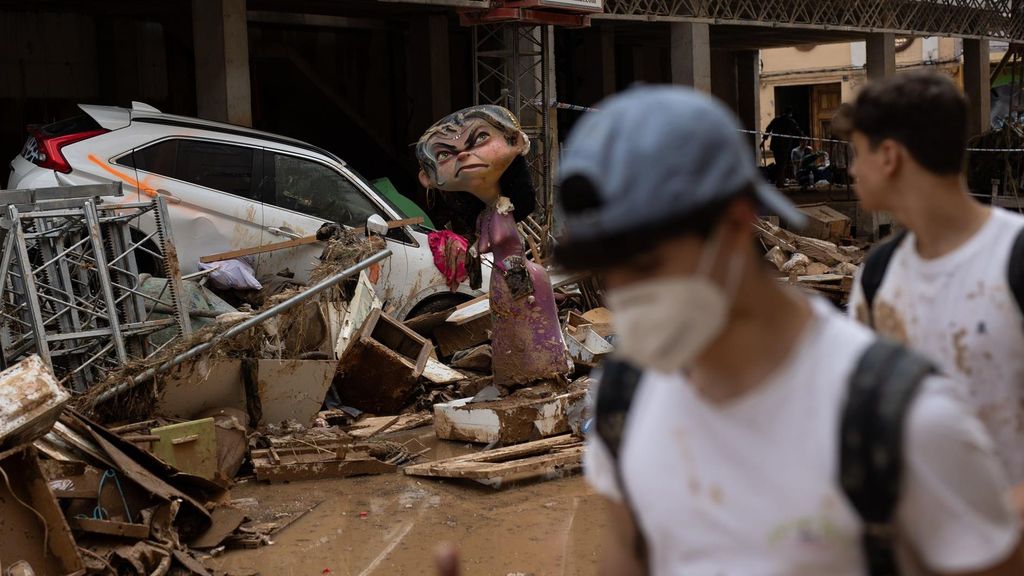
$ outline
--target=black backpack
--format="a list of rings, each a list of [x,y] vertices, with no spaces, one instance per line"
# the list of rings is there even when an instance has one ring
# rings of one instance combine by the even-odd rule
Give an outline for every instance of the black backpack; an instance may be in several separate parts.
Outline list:
[[[865,259],[861,276],[861,285],[870,320],[873,325],[872,307],[874,303],[874,299],[883,281],[889,264],[896,250],[900,246],[907,235],[905,231],[897,234],[871,250]],[[1007,277],[1010,288],[1020,309],[1024,312],[1024,228],[1015,237],[1008,264]]]
[[[903,459],[903,421],[924,377],[935,372],[934,366],[923,357],[899,345],[880,339],[867,349],[861,357],[848,383],[847,396],[840,426],[840,484],[864,523],[862,546],[871,576],[895,576],[899,573],[896,561],[894,517],[899,498]],[[620,448],[630,406],[641,379],[642,371],[622,361],[608,360],[603,365],[595,413],[595,430],[611,454],[617,481],[626,508],[632,513],[636,528],[634,553],[645,570],[649,573],[647,544],[624,480],[620,459]]]

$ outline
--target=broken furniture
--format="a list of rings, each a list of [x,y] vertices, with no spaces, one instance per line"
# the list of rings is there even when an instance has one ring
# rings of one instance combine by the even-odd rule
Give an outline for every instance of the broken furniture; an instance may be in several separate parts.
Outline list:
[[[595,330],[594,326],[586,322],[583,317],[571,312],[563,333],[567,349],[576,366],[592,369],[614,350],[613,346]]]
[[[159,438],[152,446],[152,454],[183,472],[211,480],[216,479],[218,470],[217,456],[218,452],[214,417],[204,419],[180,423],[151,429],[150,434]]]
[[[164,360],[123,382],[112,382],[93,398],[90,402],[92,409],[122,395],[143,383],[150,381],[156,376],[174,368],[187,361],[201,356],[270,319],[317,296],[370,266],[390,257],[392,253],[390,249],[385,249],[343,270],[336,272],[314,285],[250,317],[235,324],[204,342],[199,343],[185,351]],[[206,408],[212,408],[232,405],[218,403]]]
[[[864,252],[859,246],[841,246],[829,241],[797,235],[784,229],[765,219],[761,219],[754,224],[756,232],[767,250],[765,258],[787,276],[780,279],[815,291],[826,296],[839,305],[844,305],[848,299],[853,280],[864,257]]]
[[[233,408],[250,415],[253,425],[276,424],[286,420],[294,420],[306,426],[312,425],[338,367],[337,360],[207,358],[199,361],[180,365],[161,378],[162,386],[155,405],[156,412],[165,416],[190,420],[198,418],[207,411],[220,408]]]
[[[595,332],[603,338],[607,339],[615,334],[615,329],[613,323],[613,315],[609,309],[602,307],[598,307],[585,312],[581,317],[581,324],[590,324]]]
[[[37,355],[33,355],[0,373],[0,449],[11,448],[31,442],[44,435],[50,430],[70,396],[57,382],[52,373]]]
[[[0,260],[0,345],[3,363],[8,366],[34,352],[73,390],[80,393],[118,368],[134,360],[146,359],[161,349],[148,338],[154,333],[171,327],[174,338],[190,335],[190,325],[182,307],[182,287],[164,199],[158,197],[146,202],[104,203],[99,197],[121,196],[120,184],[0,192],[0,205],[5,216],[0,224],[3,250]],[[161,292],[155,295],[142,290],[145,268],[162,270],[168,281]],[[153,317],[157,309],[166,313],[162,319]]]
[[[825,204],[818,204],[809,206],[801,206],[797,209],[807,216],[807,224],[802,231],[804,236],[837,243],[841,240],[850,236],[851,228],[851,220],[847,216]]]
[[[408,475],[472,480],[494,488],[500,488],[509,483],[529,480],[561,478],[578,472],[582,466],[583,443],[580,439],[570,434],[564,435],[519,445],[405,467],[403,471]]]
[[[489,314],[468,321],[462,324],[458,324],[446,322],[436,327],[433,332],[441,356],[447,358],[460,351],[465,350],[490,341],[493,328],[493,322]]]
[[[438,439],[474,442],[486,444],[498,442],[506,445],[520,443],[570,432],[570,414],[579,410],[578,404],[585,402],[586,388],[576,387],[567,392],[559,394],[531,394],[530,388],[522,390],[511,396],[493,401],[473,402],[470,397],[434,406],[434,424]]]
[[[353,441],[347,434],[326,429],[314,429],[282,436],[264,436],[255,442],[268,447],[250,451],[257,480],[271,482],[284,482],[330,478],[340,478],[361,475],[395,473],[398,465],[407,461],[412,457],[402,444],[381,440],[363,440]]]
[[[338,372],[334,384],[343,403],[363,411],[378,414],[398,413],[406,404],[416,388],[418,379],[424,370],[431,351],[431,345],[427,340],[393,319],[385,315],[378,309],[373,309],[339,361]]]

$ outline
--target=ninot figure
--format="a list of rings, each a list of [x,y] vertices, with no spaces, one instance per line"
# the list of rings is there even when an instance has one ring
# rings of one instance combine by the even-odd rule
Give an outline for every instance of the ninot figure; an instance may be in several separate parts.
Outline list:
[[[420,167],[419,179],[424,188],[450,193],[469,193],[484,204],[476,219],[476,238],[469,248],[469,258],[479,258],[480,254],[493,253],[493,265],[489,288],[490,307],[494,325],[492,339],[494,385],[509,388],[546,379],[560,379],[571,370],[572,364],[563,339],[553,292],[547,272],[542,266],[526,259],[524,246],[515,224],[535,209],[536,196],[525,159],[531,145],[515,116],[505,108],[489,104],[467,108],[446,116],[428,129],[419,140],[416,151]]]

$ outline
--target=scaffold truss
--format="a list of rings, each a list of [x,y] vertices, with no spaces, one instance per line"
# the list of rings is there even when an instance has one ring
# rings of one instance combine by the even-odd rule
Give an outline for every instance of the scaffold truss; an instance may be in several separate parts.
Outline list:
[[[718,24],[731,24],[823,28],[871,32],[891,32],[912,35],[945,35],[962,37],[1019,40],[1024,39],[1024,19],[1020,0],[737,0],[711,2],[704,0],[605,0],[604,17],[644,20],[695,20]]]
[[[555,100],[552,70],[553,62],[551,28],[546,25],[530,25],[514,23],[473,26],[475,104],[494,104],[506,107],[519,117],[524,131],[531,140],[531,152],[527,158],[538,193],[538,218],[534,219],[536,226],[533,236],[541,238],[540,249],[545,252],[552,219],[554,158],[558,157],[554,110],[550,104]]]

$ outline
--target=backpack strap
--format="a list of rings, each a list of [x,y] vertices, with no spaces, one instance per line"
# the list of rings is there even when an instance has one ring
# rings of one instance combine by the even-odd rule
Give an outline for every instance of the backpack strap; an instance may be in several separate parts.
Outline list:
[[[862,545],[870,576],[895,576],[898,572],[895,551],[895,512],[899,501],[902,477],[904,430],[904,420],[923,379],[936,371],[933,365],[923,357],[895,343],[879,339],[861,357],[848,383],[847,396],[841,419],[839,476],[842,488],[864,523]]]
[[[649,573],[647,542],[626,485],[621,464],[621,445],[629,411],[643,373],[639,368],[621,360],[609,359],[602,364],[595,413],[595,431],[610,453],[618,487],[624,504],[633,519],[635,528],[634,553],[645,573]]]
[[[1011,250],[1008,268],[1008,280],[1011,291],[1022,313],[1024,313],[1024,228],[1018,233]]]
[[[896,250],[907,235],[907,231],[901,231],[888,240],[876,246],[869,252],[864,261],[861,273],[861,286],[868,312],[868,318],[873,320],[872,310],[874,299],[884,279],[889,264]]]

